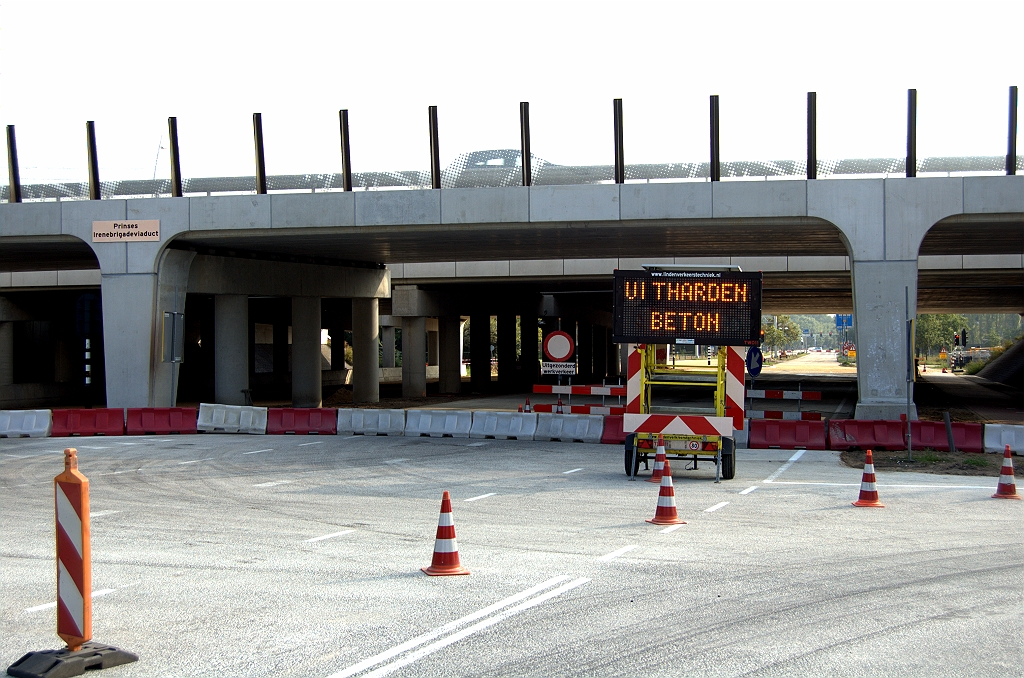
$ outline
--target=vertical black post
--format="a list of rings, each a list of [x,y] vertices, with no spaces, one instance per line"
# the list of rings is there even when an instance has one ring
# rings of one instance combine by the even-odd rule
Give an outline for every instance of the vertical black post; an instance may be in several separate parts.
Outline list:
[[[441,174],[439,152],[437,110],[437,106],[428,106],[428,117],[430,149],[432,188],[437,189],[441,189]]]
[[[522,178],[523,186],[532,186],[532,172],[530,139],[529,102],[521,102],[520,107],[521,131],[521,148]]]
[[[254,137],[255,149],[256,175],[256,188],[257,194],[267,194],[267,188],[262,123],[261,113],[253,113],[253,120]]]
[[[168,117],[168,125],[171,171],[171,191],[172,197],[182,197],[183,194],[177,128],[177,122],[176,117]]]
[[[10,203],[18,203],[22,202],[21,186],[19,165],[18,160],[14,125],[8,125],[6,129],[7,148],[8,152],[9,182],[9,192],[8,199]]]
[[[720,135],[719,116],[719,95],[711,95],[710,100],[710,174],[711,181],[715,182],[720,181],[720,146],[719,139]]]
[[[1011,86],[1009,89],[1009,109],[1008,140],[1006,164],[1006,175],[1016,175],[1016,142],[1017,132],[1018,86]]]
[[[816,130],[816,92],[807,92],[807,179],[812,180],[817,178]]]
[[[908,89],[908,99],[907,144],[906,169],[906,177],[916,177],[917,171],[916,138],[917,94],[917,89]]]
[[[352,181],[349,128],[348,117],[348,109],[341,109],[339,113],[340,134],[342,161],[342,169],[343,191],[352,191]]]
[[[97,153],[94,121],[87,121],[86,125],[87,129],[87,154],[89,177],[89,200],[99,200],[101,196]]]
[[[622,99],[613,99],[613,106],[614,132],[614,144],[615,162],[614,175],[615,183],[620,184],[624,183],[625,174],[623,140],[623,122]]]

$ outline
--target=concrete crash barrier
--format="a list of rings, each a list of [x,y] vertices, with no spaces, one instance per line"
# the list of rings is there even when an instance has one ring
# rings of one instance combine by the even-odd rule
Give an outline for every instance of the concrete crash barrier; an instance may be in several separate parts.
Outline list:
[[[269,408],[266,432],[273,435],[288,434],[306,434],[335,435],[337,431],[337,409],[333,408]]]
[[[1019,455],[1024,453],[1024,426],[1017,425],[984,424],[984,451],[991,453],[1003,453],[1008,444],[1011,451]],[[2,420],[0,420],[0,430],[2,430]]]
[[[747,446],[751,449],[767,449],[771,448],[823,450],[827,448],[826,443],[824,422],[816,421],[782,420],[750,419]]]
[[[108,436],[120,436],[125,435],[125,411],[121,408],[99,408],[95,409],[76,409],[54,410],[52,414],[53,423],[51,433],[52,437],[85,436],[103,435]]]
[[[600,415],[583,415],[539,413],[537,429],[534,440],[549,440],[574,441],[593,443],[600,443],[603,434],[604,424],[604,417]]]
[[[405,434],[405,410],[398,409],[370,410],[347,408],[338,408],[337,433],[350,433],[364,435],[384,435],[401,436]]]
[[[905,432],[905,422],[889,420],[842,420],[834,419],[829,422],[829,449],[837,451],[852,449],[895,450],[906,449]]]
[[[166,435],[174,433],[181,434],[197,434],[197,408],[128,408],[127,413],[126,431],[128,435]]]
[[[197,425],[198,431],[220,433],[237,433],[262,435],[266,433],[268,409],[264,407],[242,406],[235,406],[218,404],[200,403]]]
[[[625,435],[623,427],[623,421],[624,417],[621,415],[609,415],[604,417],[604,424],[601,439],[601,444],[625,444]]]
[[[912,421],[911,426],[912,446],[914,450],[928,448],[938,450],[948,450],[948,436],[944,422],[920,421]],[[978,423],[951,422],[951,427],[955,448],[961,452],[974,453],[983,453],[983,434],[982,425]]]
[[[494,411],[473,411],[470,438],[489,438],[502,439],[533,440],[537,427],[537,414],[531,413]]]
[[[406,421],[405,436],[414,437],[422,436],[439,437],[469,438],[472,426],[472,412],[457,410],[407,410],[406,415]]]
[[[51,425],[51,410],[0,410],[0,438],[41,437],[46,437],[50,435]]]

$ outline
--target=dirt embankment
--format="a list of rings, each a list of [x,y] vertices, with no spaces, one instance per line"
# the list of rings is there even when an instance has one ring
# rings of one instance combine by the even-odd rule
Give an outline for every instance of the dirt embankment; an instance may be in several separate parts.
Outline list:
[[[1003,459],[1002,454],[983,454],[927,450],[912,452],[912,460],[908,460],[906,449],[897,451],[873,451],[873,462],[876,470],[887,471],[908,471],[940,474],[970,476],[982,476],[998,479]],[[854,468],[864,468],[865,451],[849,450],[841,453],[841,459],[845,465]],[[1024,477],[1024,464],[1019,457],[1014,457],[1015,477]]]

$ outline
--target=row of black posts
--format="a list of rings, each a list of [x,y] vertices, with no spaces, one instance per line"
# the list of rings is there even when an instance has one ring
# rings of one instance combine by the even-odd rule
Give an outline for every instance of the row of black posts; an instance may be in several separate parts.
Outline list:
[[[916,129],[917,107],[917,89],[908,89],[906,177],[915,177],[917,173]],[[613,99],[614,158],[614,180],[618,185],[625,182],[622,99]],[[720,181],[719,96],[713,94],[710,99],[710,181]],[[807,179],[817,179],[816,122],[816,92],[807,92]],[[6,127],[9,171],[9,203],[21,202],[22,194],[14,124]],[[1009,87],[1009,111],[1008,142],[1005,169],[1007,176],[1016,174],[1016,152],[1018,87]],[[428,116],[432,188],[441,189],[441,174],[438,131],[437,106],[428,106]],[[532,186],[529,110],[529,102],[520,103],[522,174],[522,186]],[[267,194],[267,185],[261,113],[254,113],[253,118],[257,194]],[[86,124],[89,177],[89,199],[100,200],[100,185],[94,122],[89,120]],[[171,170],[171,193],[173,197],[182,197],[182,189],[176,117],[169,117],[168,124]],[[352,179],[348,109],[339,111],[342,164],[343,191],[352,191]]]

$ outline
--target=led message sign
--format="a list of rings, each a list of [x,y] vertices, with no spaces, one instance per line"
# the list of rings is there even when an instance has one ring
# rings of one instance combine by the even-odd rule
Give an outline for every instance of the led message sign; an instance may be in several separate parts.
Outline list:
[[[693,340],[684,343],[721,346],[757,345],[760,341],[762,274],[727,271],[616,271],[614,275],[614,306],[613,341],[620,343],[673,343],[678,339]]]

